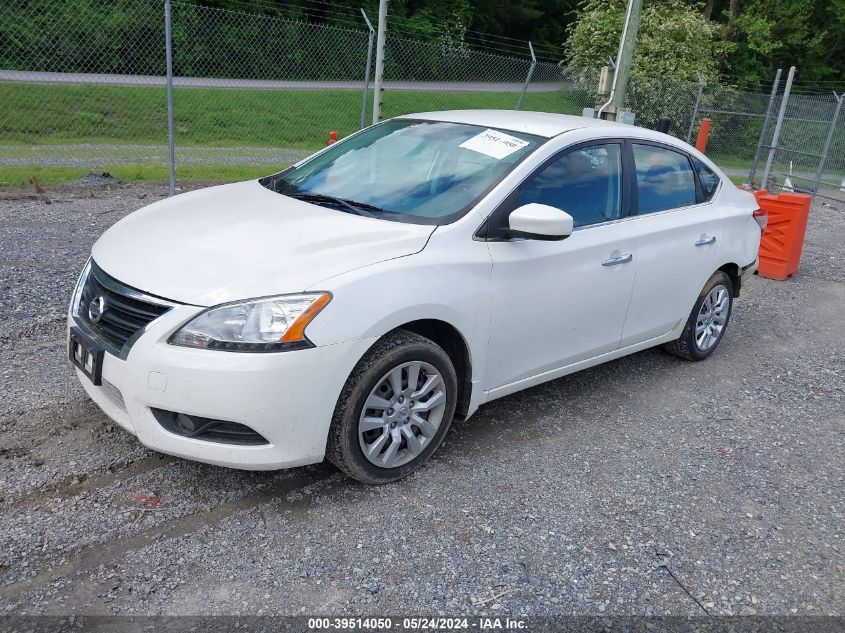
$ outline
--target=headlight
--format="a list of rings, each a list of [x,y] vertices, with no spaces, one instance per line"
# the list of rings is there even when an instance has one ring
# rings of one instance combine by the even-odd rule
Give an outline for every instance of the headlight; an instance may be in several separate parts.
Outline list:
[[[312,346],[303,333],[306,327],[331,299],[331,294],[324,292],[271,297],[226,304],[211,308],[198,315],[171,336],[168,342],[174,345],[213,350],[243,352],[268,352],[302,348]]]

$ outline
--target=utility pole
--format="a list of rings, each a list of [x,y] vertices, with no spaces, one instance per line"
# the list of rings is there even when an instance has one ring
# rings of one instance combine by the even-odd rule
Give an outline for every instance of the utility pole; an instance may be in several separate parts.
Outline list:
[[[630,73],[640,20],[643,0],[629,0],[626,12],[616,63],[615,73],[609,100],[599,109],[599,118],[604,111],[608,120],[617,120],[618,110],[624,106],[628,80]]]
[[[379,123],[381,112],[381,98],[384,69],[384,53],[387,23],[387,16],[388,0],[380,0],[379,5],[376,52],[376,59],[374,89],[373,118],[373,124]]]

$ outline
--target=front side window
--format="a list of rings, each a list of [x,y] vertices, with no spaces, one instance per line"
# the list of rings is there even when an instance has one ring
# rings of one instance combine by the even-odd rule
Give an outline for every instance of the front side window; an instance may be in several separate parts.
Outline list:
[[[457,123],[396,119],[374,126],[332,147],[295,168],[262,180],[262,184],[277,193],[345,211],[387,219],[427,224],[446,224],[461,216],[545,140],[537,136]]]
[[[638,200],[638,214],[645,214],[688,206],[696,203],[696,192],[694,175],[689,160],[686,155],[666,148],[647,145],[633,144],[633,151],[636,173]]]
[[[584,226],[617,219],[621,216],[621,144],[610,143],[586,147],[570,151],[543,167],[521,186],[517,197],[516,206],[532,203],[539,203],[558,208],[570,214],[574,220],[574,226]]]
[[[699,159],[693,158],[693,163],[697,172],[703,195],[704,202],[711,200],[717,189],[720,181],[718,176]]]

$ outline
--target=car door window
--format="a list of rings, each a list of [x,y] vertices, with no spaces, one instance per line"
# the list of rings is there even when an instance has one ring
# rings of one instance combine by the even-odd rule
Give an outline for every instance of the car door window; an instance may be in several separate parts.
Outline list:
[[[719,177],[699,159],[692,158],[696,170],[703,195],[703,201],[707,201],[711,200],[717,189],[720,181]]]
[[[576,227],[599,223],[619,218],[621,214],[621,144],[599,144],[570,151],[541,168],[519,188],[516,206],[532,203],[539,203],[562,209],[572,216]]]
[[[636,173],[639,215],[688,206],[696,203],[695,179],[690,162],[686,155],[666,148],[656,146],[633,144],[633,150]]]

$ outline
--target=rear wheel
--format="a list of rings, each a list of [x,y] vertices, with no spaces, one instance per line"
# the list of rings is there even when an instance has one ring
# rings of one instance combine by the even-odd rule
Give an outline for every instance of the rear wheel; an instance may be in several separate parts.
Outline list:
[[[712,354],[718,346],[727,327],[732,309],[733,297],[733,286],[730,278],[724,271],[718,271],[711,276],[702,290],[679,339],[666,344],[665,348],[669,353],[687,360],[698,361],[703,360]]]
[[[348,379],[335,410],[327,446],[327,459],[351,477],[367,483],[386,483],[402,478],[419,468],[438,447],[446,433],[453,417],[457,398],[457,379],[455,370],[446,352],[429,339],[408,331],[398,330],[379,340],[358,364]]]

